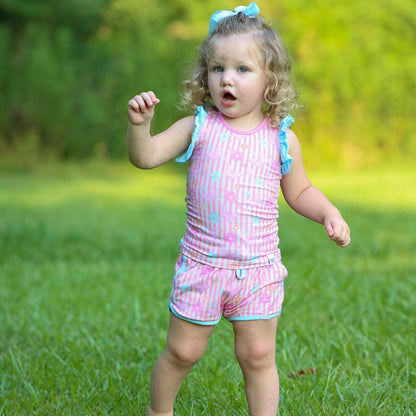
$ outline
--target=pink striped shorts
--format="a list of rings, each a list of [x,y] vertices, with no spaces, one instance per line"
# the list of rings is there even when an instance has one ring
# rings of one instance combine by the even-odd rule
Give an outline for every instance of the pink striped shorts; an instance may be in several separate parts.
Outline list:
[[[241,270],[218,268],[199,263],[181,254],[176,264],[169,307],[172,313],[182,319],[201,325],[213,325],[219,322],[222,316],[230,321],[236,321],[270,319],[280,314],[284,297],[284,280],[287,276],[287,271],[283,264],[272,257],[269,265]]]

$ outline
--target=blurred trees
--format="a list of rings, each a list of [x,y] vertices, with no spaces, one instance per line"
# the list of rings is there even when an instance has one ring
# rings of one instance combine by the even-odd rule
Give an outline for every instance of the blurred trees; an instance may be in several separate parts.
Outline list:
[[[106,4],[106,0],[95,0],[88,2],[73,0],[62,2],[35,0],[0,0],[1,23],[0,28],[0,51],[3,58],[0,70],[1,103],[0,130],[4,149],[29,147],[37,152],[41,146],[52,153],[64,156],[89,152],[91,141],[86,135],[99,133],[97,118],[102,117],[99,111],[93,112],[91,108],[94,84],[102,80],[102,73],[94,73],[100,61],[106,66],[108,61],[106,54],[102,49],[96,48],[94,39],[100,24],[100,9]]]
[[[159,0],[148,1],[140,0],[0,0],[0,157],[13,153],[47,153],[64,158],[80,158],[94,156],[124,156],[124,137],[127,120],[126,105],[129,98],[142,90],[154,89],[162,101],[159,105],[154,125],[155,130],[166,127],[182,115],[176,107],[178,100],[178,86],[207,30],[210,13],[220,8],[233,8],[242,2],[234,0],[211,1]],[[302,120],[294,126],[309,154],[318,163],[330,160],[350,166],[362,165],[373,160],[406,158],[416,151],[416,126],[411,115],[416,106],[416,10],[412,0],[379,0],[371,4],[363,0],[341,0],[335,3],[325,0],[293,0],[289,1],[257,0],[262,12],[280,33],[294,61],[294,77],[304,109],[296,115]]]
[[[375,2],[360,0],[332,2],[321,0],[312,3],[302,0],[287,4],[281,20],[282,32],[289,44],[294,61],[298,84],[302,98],[308,105],[303,121],[300,125],[302,136],[308,137],[307,144],[312,152],[316,150],[323,152],[324,158],[334,159],[338,157],[347,165],[362,165],[375,159],[390,164],[404,156],[416,155],[416,125],[413,120],[413,113],[416,106],[416,76],[416,10],[413,0],[379,0]]]

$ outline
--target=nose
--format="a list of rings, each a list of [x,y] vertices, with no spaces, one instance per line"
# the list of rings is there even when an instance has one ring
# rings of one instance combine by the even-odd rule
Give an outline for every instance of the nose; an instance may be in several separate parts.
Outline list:
[[[232,71],[228,70],[224,70],[222,74],[221,82],[222,86],[227,86],[232,85],[233,82]]]

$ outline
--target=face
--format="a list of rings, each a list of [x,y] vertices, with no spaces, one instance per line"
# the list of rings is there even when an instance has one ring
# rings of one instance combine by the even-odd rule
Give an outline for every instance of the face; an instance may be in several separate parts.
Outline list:
[[[250,130],[259,126],[264,118],[262,109],[267,82],[267,78],[264,67],[256,41],[249,34],[226,36],[215,40],[208,63],[208,84],[211,97],[215,105],[230,125],[241,130]]]

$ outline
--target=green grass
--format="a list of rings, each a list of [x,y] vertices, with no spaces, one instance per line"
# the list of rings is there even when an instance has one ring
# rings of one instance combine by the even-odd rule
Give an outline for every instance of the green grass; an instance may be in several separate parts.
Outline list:
[[[149,172],[139,171],[127,165],[48,165],[32,169],[0,169],[0,415],[143,415],[148,402],[148,387],[153,364],[163,347],[168,319],[167,305],[173,268],[184,227],[184,172],[165,168]],[[403,170],[391,174],[385,171],[365,173],[315,173],[310,176],[341,209],[351,226],[353,242],[348,249],[340,249],[327,240],[323,228],[296,215],[281,201],[280,237],[284,261],[289,270],[284,308],[277,335],[277,359],[281,381],[281,402],[279,415],[414,415],[416,407],[416,343],[415,339],[416,279],[416,195],[412,190],[416,181],[415,172]],[[176,415],[246,415],[243,381],[233,354],[232,329],[224,320],[214,332],[206,355],[186,379],[176,404]],[[288,373],[312,366],[317,369],[316,375],[289,378]]]

